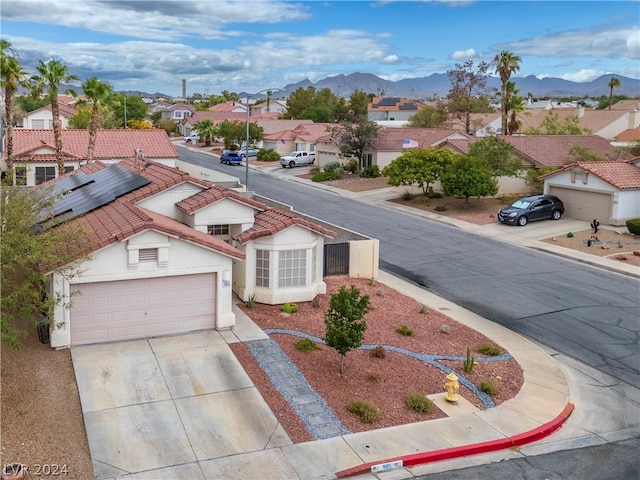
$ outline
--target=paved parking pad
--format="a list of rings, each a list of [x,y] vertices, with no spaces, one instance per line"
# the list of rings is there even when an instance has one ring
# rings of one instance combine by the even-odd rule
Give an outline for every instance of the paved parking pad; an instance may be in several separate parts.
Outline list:
[[[201,468],[197,463],[285,446],[292,443],[219,332],[208,331],[170,337],[71,348],[72,356],[95,474],[98,479],[119,478],[200,478],[204,470],[224,469],[224,462],[218,466],[211,462]],[[272,455],[281,455],[274,452],[263,457],[267,469]]]

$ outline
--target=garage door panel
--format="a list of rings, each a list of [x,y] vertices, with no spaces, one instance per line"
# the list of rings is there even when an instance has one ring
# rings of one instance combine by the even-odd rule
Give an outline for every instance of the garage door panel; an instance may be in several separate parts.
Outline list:
[[[215,274],[198,274],[185,276],[95,283],[72,286],[72,292],[81,291],[74,299],[71,309],[71,341],[72,345],[139,338],[178,333],[215,327],[215,291],[216,279]]]
[[[611,216],[612,196],[609,194],[554,186],[550,186],[549,190],[549,194],[558,196],[564,202],[565,208],[565,216],[573,219],[590,221],[594,218],[606,223]]]

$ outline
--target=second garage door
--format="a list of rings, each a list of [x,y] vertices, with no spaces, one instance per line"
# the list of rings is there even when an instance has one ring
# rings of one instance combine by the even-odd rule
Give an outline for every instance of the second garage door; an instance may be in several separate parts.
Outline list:
[[[604,224],[608,222],[611,215],[612,207],[612,199],[611,195],[602,193],[585,191],[561,187],[551,186],[549,190],[549,194],[558,196],[564,202],[565,210],[564,216],[574,219],[591,221],[595,219]]]
[[[71,344],[75,345],[140,338],[179,333],[215,327],[215,292],[216,278],[215,274],[190,275],[86,284],[72,286],[71,329]]]

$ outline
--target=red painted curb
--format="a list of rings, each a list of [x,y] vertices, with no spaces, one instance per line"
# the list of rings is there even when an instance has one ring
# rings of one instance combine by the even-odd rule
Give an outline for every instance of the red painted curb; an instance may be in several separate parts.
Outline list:
[[[411,466],[438,461],[491,452],[523,445],[542,439],[556,431],[564,424],[575,408],[574,404],[568,403],[560,414],[552,420],[530,431],[510,437],[463,446],[413,454],[382,461],[371,462],[337,472],[335,477],[343,478],[371,472],[372,467],[390,464],[402,459],[402,466]]]

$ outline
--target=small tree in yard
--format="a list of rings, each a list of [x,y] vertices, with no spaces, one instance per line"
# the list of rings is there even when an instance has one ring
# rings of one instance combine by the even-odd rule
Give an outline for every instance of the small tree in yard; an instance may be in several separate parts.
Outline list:
[[[460,156],[447,170],[441,179],[444,192],[447,195],[465,198],[465,207],[468,206],[468,200],[470,196],[478,197],[491,196],[496,194],[498,190],[498,186],[497,181],[493,178],[489,167],[483,162],[473,157],[467,156]]]
[[[359,291],[353,284],[349,290],[343,285],[337,294],[332,294],[329,308],[325,314],[326,333],[324,340],[328,346],[333,347],[341,356],[339,376],[344,375],[344,360],[346,353],[353,349],[361,346],[364,333],[367,327],[364,317],[369,310],[369,295],[361,296]]]
[[[388,177],[388,184],[395,186],[406,185],[404,186],[416,185],[420,187],[426,196],[429,192],[430,185],[439,180],[446,168],[453,160],[455,156],[451,150],[435,148],[417,148],[404,150],[402,155],[398,157],[382,169],[382,175]]]

